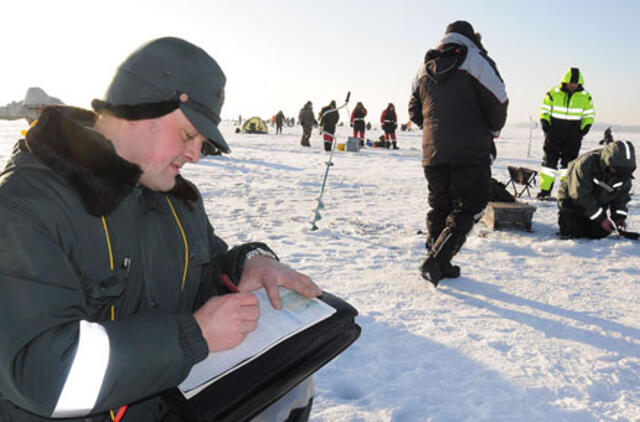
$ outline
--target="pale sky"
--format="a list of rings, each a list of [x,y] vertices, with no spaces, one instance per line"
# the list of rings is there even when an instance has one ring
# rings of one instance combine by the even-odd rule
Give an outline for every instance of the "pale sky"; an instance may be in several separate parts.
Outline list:
[[[146,41],[163,36],[179,36],[203,48],[218,61],[227,76],[226,98],[222,118],[261,116],[266,119],[281,109],[288,116],[296,115],[306,100],[312,100],[316,112],[334,98],[340,105],[348,91],[352,91],[350,109],[360,100],[368,109],[371,122],[378,122],[381,112],[388,102],[394,102],[401,121],[406,121],[411,81],[427,50],[435,46],[452,20],[468,20],[482,36],[483,42],[504,78],[510,100],[508,124],[538,119],[538,109],[545,92],[558,83],[568,67],[580,67],[585,79],[585,88],[592,94],[598,122],[626,125],[640,125],[639,107],[640,85],[636,79],[640,69],[640,1],[470,1],[334,0],[312,1],[229,1],[163,0],[146,2],[113,0],[106,2],[70,1],[16,1],[2,2],[0,20],[0,38],[3,52],[0,74],[0,105],[23,98],[28,86],[38,86],[69,104],[89,108],[92,98],[101,98],[116,68],[130,52]]]

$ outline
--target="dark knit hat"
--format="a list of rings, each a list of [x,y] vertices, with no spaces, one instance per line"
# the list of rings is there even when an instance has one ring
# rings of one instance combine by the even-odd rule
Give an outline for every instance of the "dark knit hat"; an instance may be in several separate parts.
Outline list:
[[[469,22],[465,21],[456,21],[449,24],[446,29],[445,33],[449,33],[453,32],[461,34],[473,41],[476,41],[475,34],[475,30]]]
[[[476,46],[482,50],[485,50],[483,45],[478,37],[476,37],[476,33],[473,27],[469,22],[465,21],[456,21],[449,24],[445,30],[445,34],[452,33],[458,33],[466,37],[473,42]]]

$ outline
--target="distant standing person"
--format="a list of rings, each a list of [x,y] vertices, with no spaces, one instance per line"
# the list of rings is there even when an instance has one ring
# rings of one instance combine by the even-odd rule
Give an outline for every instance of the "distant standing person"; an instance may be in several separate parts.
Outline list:
[[[335,100],[332,100],[329,105],[322,108],[320,112],[320,124],[322,128],[323,132],[324,147],[325,151],[331,151],[333,140],[334,142],[337,122],[339,121],[339,113],[337,109]]]
[[[0,107],[0,119],[5,120],[12,120],[25,119],[28,123],[30,125],[39,118],[40,114],[44,108],[49,105],[60,105],[64,104],[60,99],[48,95],[42,88],[36,87],[30,87],[27,91],[24,100],[10,103],[3,107]]]
[[[577,157],[580,151],[582,138],[587,134],[594,121],[595,113],[591,95],[583,88],[584,82],[583,76],[578,68],[570,68],[564,75],[559,86],[554,87],[545,94],[540,111],[541,126],[545,135],[544,146],[544,154],[540,176],[540,191],[537,196],[538,199],[549,199],[557,175],[564,178],[569,162]],[[556,169],[560,160],[560,172]]]
[[[443,277],[459,277],[460,268],[451,264],[451,260],[463,245],[469,232],[481,216],[488,201],[492,156],[496,154],[493,138],[497,137],[506,120],[508,100],[504,84],[494,63],[476,35],[471,24],[465,21],[457,21],[448,25],[444,36],[435,49],[428,51],[412,85],[412,95],[409,105],[410,119],[423,130],[422,146],[424,171],[428,184],[430,209],[427,215],[427,256],[420,268],[421,276],[436,286]]]
[[[310,102],[309,100],[303,107],[300,111],[298,117],[299,121],[302,126],[303,130],[303,134],[301,140],[301,146],[310,147],[310,139],[312,128],[318,124],[317,120],[315,118],[311,100]]]
[[[388,149],[393,143],[393,149],[398,149],[396,140],[396,136],[395,131],[397,128],[397,117],[393,103],[389,103],[386,109],[382,112],[380,120],[382,127],[384,131],[385,141],[385,147]],[[388,140],[391,139],[391,142]]]
[[[283,112],[280,110],[275,116],[276,130],[276,134],[282,134],[282,129],[285,117],[284,116]]]
[[[585,154],[570,162],[567,171],[566,177],[562,179],[558,197],[560,237],[565,238],[591,238],[596,239],[606,237],[617,228],[625,228],[628,214],[627,205],[631,199],[632,175],[636,167],[636,159],[634,147],[630,141],[612,141],[603,148]]]
[[[606,145],[614,141],[613,136],[611,131],[611,127],[609,127],[604,131],[603,138],[599,142],[600,145]]]
[[[351,125],[353,128],[353,137],[359,138],[363,143],[365,135],[365,123],[364,119],[367,115],[367,111],[362,102],[358,102],[351,115]]]

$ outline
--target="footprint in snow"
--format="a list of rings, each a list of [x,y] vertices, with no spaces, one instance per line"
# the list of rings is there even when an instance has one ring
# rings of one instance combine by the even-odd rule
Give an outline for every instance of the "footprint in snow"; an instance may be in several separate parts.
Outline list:
[[[336,382],[333,386],[332,390],[335,395],[339,398],[345,400],[353,401],[357,400],[361,398],[365,395],[366,388],[351,381],[347,380],[340,380],[340,382]]]
[[[489,345],[493,348],[504,353],[506,353],[513,347],[503,342],[498,341],[496,342],[490,342]]]

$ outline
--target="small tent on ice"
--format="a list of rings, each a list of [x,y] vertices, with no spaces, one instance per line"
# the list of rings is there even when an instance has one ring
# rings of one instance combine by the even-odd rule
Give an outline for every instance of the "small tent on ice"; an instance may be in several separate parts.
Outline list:
[[[242,133],[261,134],[268,134],[268,129],[266,123],[262,119],[258,117],[251,117],[245,121],[242,127]]]

